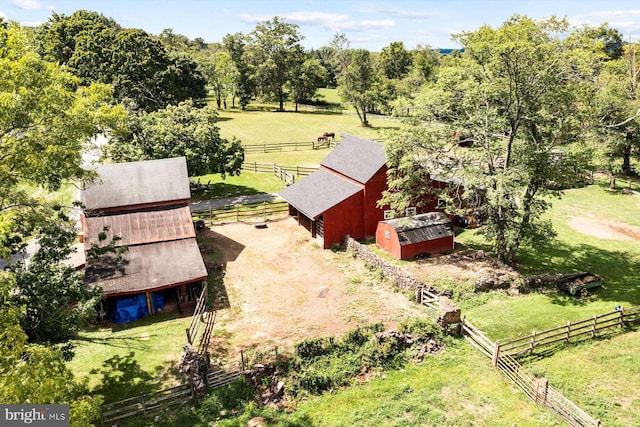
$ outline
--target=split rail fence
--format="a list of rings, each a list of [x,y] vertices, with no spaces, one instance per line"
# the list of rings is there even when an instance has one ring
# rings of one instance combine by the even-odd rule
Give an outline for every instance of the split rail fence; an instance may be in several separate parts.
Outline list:
[[[493,366],[499,370],[522,390],[531,400],[540,405],[548,407],[554,411],[570,425],[577,427],[602,427],[601,422],[592,417],[550,385],[545,378],[537,378],[530,373],[511,356],[507,354],[501,354],[495,351],[497,346],[480,330],[464,319],[462,319],[462,333],[469,342],[484,355],[491,358]]]
[[[252,144],[242,145],[245,154],[252,153],[259,153],[280,152],[284,151],[313,150],[323,148],[331,148],[335,147],[335,141],[324,140],[320,142],[316,141],[292,142],[266,143],[260,144]]]
[[[288,204],[285,200],[278,202],[264,202],[248,204],[240,204],[217,209],[211,209],[208,211],[199,211],[191,213],[193,218],[205,220],[209,224],[219,224],[229,222],[237,222],[244,220],[260,218],[264,221],[269,217],[288,213]]]
[[[531,355],[539,349],[556,345],[562,343],[574,342],[586,339],[591,339],[609,333],[615,332],[614,328],[623,327],[628,324],[640,322],[640,306],[626,308],[620,307],[615,311],[600,315],[595,315],[591,318],[575,322],[568,321],[566,325],[539,332],[533,331],[531,335],[502,342],[496,341],[495,353],[516,357]]]
[[[273,175],[281,180],[288,186],[293,184],[297,178],[309,175],[318,169],[314,167],[292,166],[283,166],[272,163],[262,163],[255,162],[251,163],[247,163],[243,164],[242,170],[257,173],[268,173]]]
[[[195,393],[189,382],[152,393],[147,393],[108,404],[102,405],[101,426],[111,426],[130,418],[143,416],[145,418],[197,399]],[[242,376],[239,362],[230,364],[211,367],[207,375],[208,387],[214,389],[232,383]]]

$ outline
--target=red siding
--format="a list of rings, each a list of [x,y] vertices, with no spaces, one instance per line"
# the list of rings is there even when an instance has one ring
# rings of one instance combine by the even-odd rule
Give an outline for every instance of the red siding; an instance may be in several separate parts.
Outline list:
[[[350,235],[356,239],[360,239],[364,238],[363,213],[363,204],[364,192],[361,191],[328,210],[323,213],[324,225],[324,249],[331,248],[332,244],[342,244],[346,235]]]
[[[433,254],[442,252],[452,250],[454,246],[454,240],[453,236],[449,236],[438,239],[407,245],[401,247],[401,259],[410,259],[421,253],[428,253]]]
[[[399,240],[398,236],[394,228],[387,223],[379,222],[376,232],[376,241],[377,245],[388,252],[397,259],[409,259],[414,257],[419,254],[426,253],[434,254],[454,249],[454,236],[449,236],[438,239],[432,240],[401,246]],[[385,238],[385,231],[388,231],[389,238]]]
[[[397,259],[401,259],[401,251],[398,236],[393,227],[383,222],[379,222],[376,231],[376,241],[377,245],[388,252]],[[386,233],[390,237],[386,239],[385,232]]]
[[[386,175],[387,167],[383,166],[365,185],[364,198],[364,232],[365,236],[372,236],[376,234],[376,231],[378,222],[384,220],[384,210],[389,208],[388,207],[378,208],[377,203],[382,197],[383,191],[387,189]]]

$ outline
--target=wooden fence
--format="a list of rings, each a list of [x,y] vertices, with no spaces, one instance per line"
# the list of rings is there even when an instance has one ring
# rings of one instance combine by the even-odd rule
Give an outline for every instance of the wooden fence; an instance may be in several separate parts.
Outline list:
[[[109,426],[128,418],[141,416],[146,417],[168,408],[182,404],[189,401],[193,398],[193,392],[190,384],[182,384],[177,386],[152,393],[145,394],[108,404],[102,405],[101,422],[101,426]]]
[[[302,177],[310,174],[314,172],[319,169],[316,167],[292,166],[286,166],[278,165],[274,163],[267,163],[254,162],[250,163],[244,163],[241,170],[250,171],[256,173],[273,173],[275,174],[277,170],[280,170],[288,172],[292,174],[296,177]]]
[[[207,309],[208,295],[208,288],[207,283],[205,283],[202,290],[201,294],[199,297],[194,310],[189,327],[185,329],[188,343],[192,344],[196,341],[201,323],[201,316],[205,313]]]
[[[640,305],[626,309],[622,307],[615,311],[601,315],[595,315],[591,318],[576,322],[569,322],[565,325],[540,332],[533,331],[531,335],[502,342],[496,342],[495,353],[517,357],[533,354],[535,350],[563,343],[573,342],[585,339],[590,339],[616,331],[612,329],[622,327],[627,324],[640,322]]]
[[[492,343],[485,333],[474,326],[463,318],[461,328],[463,336],[477,349],[492,360],[492,365],[499,370],[516,385],[533,401],[538,404],[552,409],[570,425],[578,427],[601,427],[601,422],[593,418],[549,384],[546,378],[537,378],[531,374],[510,355],[496,351],[497,343]]]
[[[141,416],[145,418],[176,406],[181,405],[196,399],[195,394],[190,384],[185,383],[180,385],[155,392],[142,394],[138,396],[107,404],[102,406],[101,421],[101,426],[111,426],[121,421],[134,417],[138,418]],[[235,381],[242,375],[239,362],[225,365],[219,365],[210,368],[207,377],[208,387],[211,389],[222,387]]]
[[[257,144],[252,144],[242,145],[245,154],[252,153],[263,153],[289,151],[308,150],[313,150],[323,148],[330,148],[331,146],[330,141],[324,140],[320,142],[316,141],[292,142],[269,143]]]
[[[421,304],[433,309],[439,309],[440,305],[440,297],[435,293],[428,290],[423,287],[420,293],[420,302]]]
[[[285,200],[278,202],[265,202],[237,205],[216,209],[212,209],[205,211],[192,212],[192,219],[203,219],[209,224],[219,224],[229,222],[237,222],[242,220],[257,219],[264,221],[268,218],[277,215],[288,213],[288,204]]]

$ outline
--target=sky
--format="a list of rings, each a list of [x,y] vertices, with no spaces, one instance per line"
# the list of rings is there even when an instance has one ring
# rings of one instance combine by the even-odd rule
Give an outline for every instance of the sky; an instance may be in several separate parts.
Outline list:
[[[604,22],[623,33],[625,41],[637,41],[640,36],[640,0],[389,0],[131,0],[0,0],[0,17],[31,26],[45,22],[53,12],[68,15],[79,9],[92,10],[112,18],[124,28],[139,28],[156,35],[168,28],[191,39],[199,37],[208,43],[221,41],[226,34],[239,32],[249,34],[258,23],[277,16],[289,23],[298,25],[300,34],[304,37],[301,44],[309,50],[328,45],[335,34],[344,33],[354,48],[363,48],[375,52],[395,41],[402,41],[408,50],[420,45],[428,45],[435,48],[460,48],[451,38],[451,34],[478,29],[481,25],[489,25],[496,28],[514,14],[525,15],[531,18],[540,19],[552,16],[565,17],[578,26],[585,24],[596,26]]]

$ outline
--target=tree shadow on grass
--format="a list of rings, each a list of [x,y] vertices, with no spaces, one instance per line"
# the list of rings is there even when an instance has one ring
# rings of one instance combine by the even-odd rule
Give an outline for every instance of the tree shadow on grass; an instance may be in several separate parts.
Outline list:
[[[558,241],[552,241],[539,250],[528,248],[522,251],[518,270],[525,275],[567,273],[582,271],[588,271],[601,276],[604,280],[603,287],[588,289],[590,295],[586,301],[593,299],[616,302],[614,305],[623,304],[640,305],[640,258],[637,253],[631,253],[621,250],[609,250],[586,244],[569,245]],[[554,303],[561,305],[580,305],[585,303],[584,299],[558,293],[553,299]]]
[[[91,370],[90,374],[98,374],[102,376],[100,384],[94,391],[96,394],[100,394],[104,396],[104,402],[109,403],[157,390],[159,387],[159,383],[153,375],[143,369],[135,359],[134,361],[135,352],[131,351],[125,356],[115,355],[104,361],[101,368]]]
[[[221,182],[212,184],[204,182],[202,185],[206,185],[206,188],[196,189],[192,191],[192,201],[207,200],[249,195],[261,194],[264,193],[252,187],[245,186]]]

